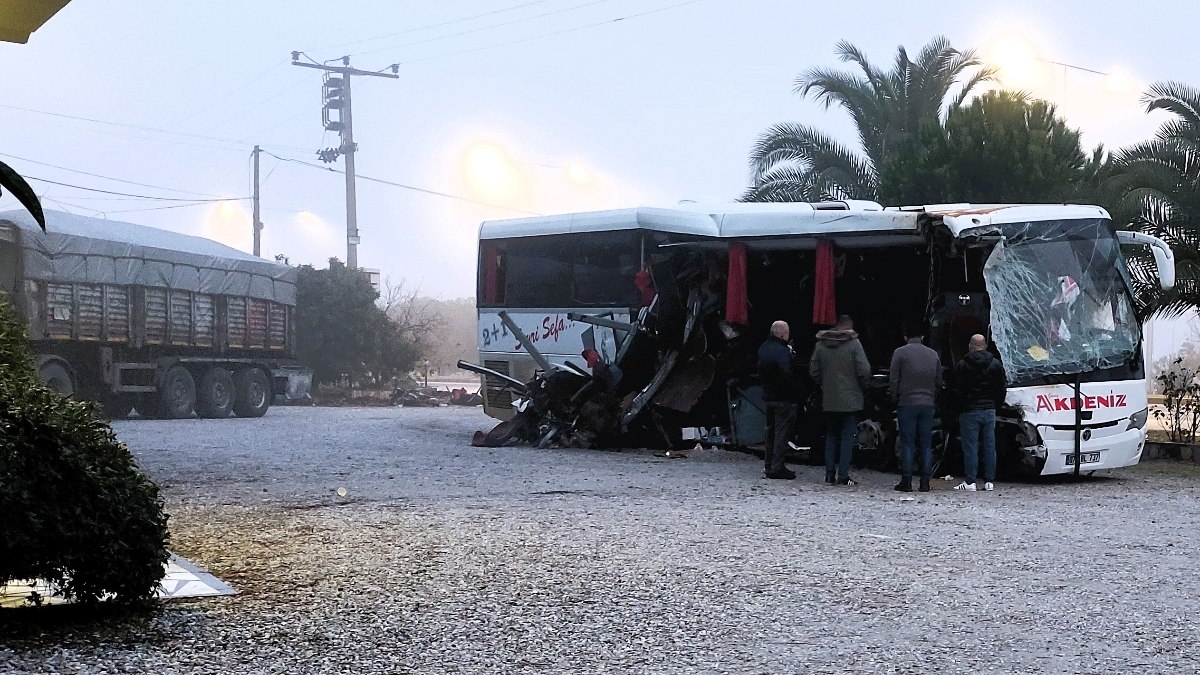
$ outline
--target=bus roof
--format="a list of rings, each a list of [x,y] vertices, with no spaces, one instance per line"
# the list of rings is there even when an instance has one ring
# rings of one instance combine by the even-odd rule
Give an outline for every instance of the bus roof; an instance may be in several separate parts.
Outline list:
[[[577,233],[629,230],[643,230],[680,234],[712,239],[749,239],[823,235],[834,236],[878,235],[906,237],[916,235],[921,217],[932,217],[943,222],[956,237],[1006,223],[1099,218],[1108,218],[1108,213],[1099,207],[1067,204],[997,205],[950,204],[884,208],[872,202],[847,201],[819,203],[760,203],[682,204],[675,208],[644,207],[489,221],[482,222],[479,239],[484,240]]]
[[[1012,223],[1094,219],[1110,219],[1109,213],[1104,209],[1096,206],[1068,204],[943,204],[918,207],[904,207],[897,209],[902,211],[915,210],[939,219],[956,237],[986,230],[994,226]]]
[[[560,234],[628,230],[645,230],[689,235],[702,238],[776,237],[802,234],[895,231],[916,233],[917,214],[902,212],[886,212],[879,205],[869,202],[838,202],[823,204],[795,203],[762,203],[682,204],[675,208],[659,208],[647,207],[566,214],[483,222],[480,231],[480,240]]]

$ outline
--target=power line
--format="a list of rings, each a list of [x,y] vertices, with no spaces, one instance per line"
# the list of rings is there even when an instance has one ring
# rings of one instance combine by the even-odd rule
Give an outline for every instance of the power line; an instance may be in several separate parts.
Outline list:
[[[428,189],[358,174],[357,178],[368,181],[387,185],[404,189],[467,202],[490,207],[503,209],[530,215],[544,215],[539,213],[503,205],[486,202],[448,193]],[[344,171],[306,161],[278,156],[264,150],[263,153],[271,156],[280,161],[294,163],[322,170],[344,175]]]
[[[536,40],[570,33],[633,19],[698,3],[703,0],[688,0],[688,1],[612,19],[514,40],[418,59],[404,61],[405,65],[441,59]]]
[[[35,120],[39,123],[46,124],[60,128],[95,135],[100,135],[123,139],[131,139],[159,144],[170,144],[223,152],[243,152],[243,148],[223,144],[219,145],[210,143],[165,137],[153,137],[104,128],[69,126],[55,120]]]
[[[128,213],[154,211],[184,208],[196,206],[206,206],[211,205],[211,202],[198,202],[200,203],[180,204],[156,207],[152,207],[133,209],[127,209],[107,211],[105,213],[111,214],[124,213]],[[248,198],[237,198],[243,200]],[[223,200],[226,201],[235,201],[233,200]]]
[[[310,51],[320,51],[365,43],[429,29],[441,27],[497,14],[516,10],[527,6],[544,3],[548,0],[533,0],[519,5],[509,7],[433,24],[407,29],[400,31],[359,40],[310,49]]]
[[[301,78],[276,91],[265,98],[258,101],[254,106],[261,106],[272,101],[306,83],[310,82],[312,78],[312,73],[305,73]],[[238,112],[204,128],[203,131],[207,132],[220,127],[243,116]],[[236,142],[243,143],[247,142],[243,139]],[[286,147],[284,146],[275,146],[278,147]],[[298,149],[293,147],[293,150]]]
[[[93,209],[75,204],[60,201],[56,198],[44,195],[40,195],[39,199],[47,200],[52,202],[73,215],[77,215],[70,210],[71,207],[91,212],[103,216],[104,212],[99,210]]]
[[[85,171],[56,165],[0,152],[1,156],[37,165],[66,171],[79,174],[125,184],[156,189],[184,194],[198,195],[208,197],[220,198],[219,195],[183,190],[115,178]]]
[[[98,193],[156,201],[186,202],[199,203],[208,203],[245,200],[249,197],[237,197],[206,199],[188,199],[134,194],[97,189],[30,176],[24,176],[26,179],[54,185]]]
[[[0,104],[0,108],[7,109],[48,116],[92,123],[108,126],[138,130],[176,136],[200,139],[232,144],[244,145],[246,141],[242,139],[234,139],[193,133],[172,131],[153,127],[115,122],[30,108],[19,106]],[[278,144],[272,144],[273,147],[295,151],[306,151],[306,149]]]
[[[216,107],[218,104],[222,104],[231,99],[237,94],[245,90],[271,73],[275,70],[287,64],[288,61],[282,60],[247,81],[241,85],[228,92],[221,98],[215,102],[211,102],[206,106],[198,108],[176,123],[181,125],[205,114]]]
[[[512,25],[588,7],[610,1],[611,0],[591,0],[591,1],[576,5],[516,19],[496,24],[489,25],[441,36],[437,36],[421,40],[356,53],[351,55],[365,55],[433,42]]]

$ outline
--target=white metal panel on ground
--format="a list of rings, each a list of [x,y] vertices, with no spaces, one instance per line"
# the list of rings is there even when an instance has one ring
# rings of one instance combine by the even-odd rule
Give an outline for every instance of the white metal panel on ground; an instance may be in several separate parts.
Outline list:
[[[164,576],[155,594],[157,598],[164,600],[235,595],[237,591],[208,572],[179,556],[172,554],[164,568]],[[13,608],[33,606],[30,597],[35,592],[43,605],[55,605],[68,604],[72,602],[57,594],[53,586],[42,580],[22,580],[0,586],[0,608]]]

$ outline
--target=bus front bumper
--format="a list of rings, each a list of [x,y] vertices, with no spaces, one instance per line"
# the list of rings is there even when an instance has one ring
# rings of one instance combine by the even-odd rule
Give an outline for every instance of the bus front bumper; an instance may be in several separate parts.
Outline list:
[[[1135,465],[1140,461],[1146,440],[1145,429],[1130,429],[1117,434],[1100,438],[1093,438],[1081,444],[1079,469],[1081,473],[1120,468]],[[1073,473],[1075,469],[1075,450],[1073,437],[1068,439],[1046,439],[1040,446],[1025,447],[1025,452],[1032,458],[1045,461],[1040,475],[1051,475]]]

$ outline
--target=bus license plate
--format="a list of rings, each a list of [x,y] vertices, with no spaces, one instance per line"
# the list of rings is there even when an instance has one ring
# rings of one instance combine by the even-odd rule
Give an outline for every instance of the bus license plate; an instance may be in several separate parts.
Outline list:
[[[1100,452],[1087,452],[1079,454],[1080,464],[1098,463],[1100,460]],[[1075,454],[1068,454],[1066,457],[1066,464],[1072,467],[1075,463]]]

